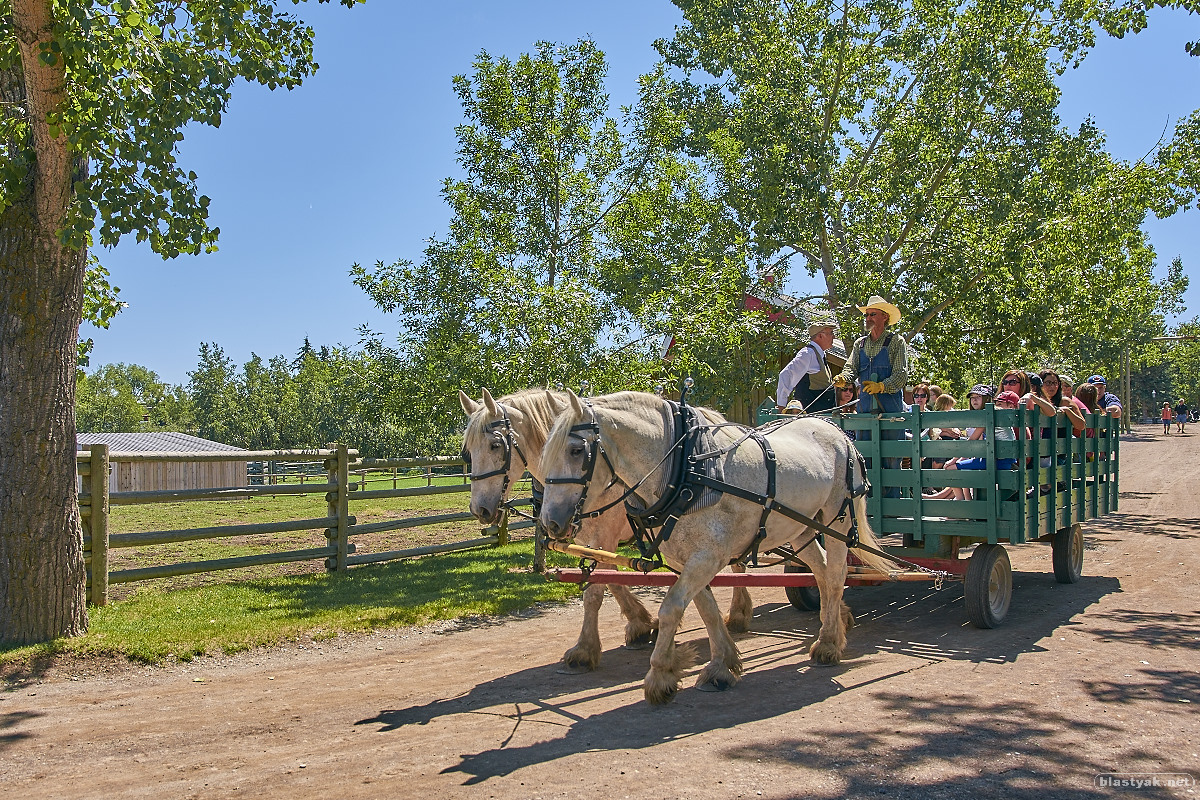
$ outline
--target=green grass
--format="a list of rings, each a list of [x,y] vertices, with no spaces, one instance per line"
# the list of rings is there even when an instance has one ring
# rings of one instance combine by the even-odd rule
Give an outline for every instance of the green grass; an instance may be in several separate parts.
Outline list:
[[[323,494],[313,495],[272,495],[224,500],[194,501],[112,507],[109,520],[110,534],[170,530],[322,518],[328,513]],[[327,544],[323,527],[307,531],[209,539],[132,548],[111,548],[109,554],[109,573],[127,569],[323,547]],[[260,566],[110,586],[110,599],[125,600],[136,590],[147,587],[167,591],[217,583],[259,579],[323,571],[323,560]],[[453,512],[467,512],[469,494],[465,492],[423,496],[351,500],[350,511],[359,524]],[[481,526],[473,520],[350,537],[358,555],[460,541],[480,536]],[[434,478],[435,485],[463,486],[461,477]],[[424,478],[401,480],[400,486],[425,486]],[[377,488],[393,488],[390,477],[378,483]],[[515,491],[527,491],[527,487],[518,486]]]
[[[324,574],[298,575],[169,591],[143,590],[124,601],[90,609],[90,631],[84,636],[31,646],[0,649],[0,665],[34,665],[64,654],[86,657],[115,656],[151,664],[190,659],[203,654],[233,653],[305,638],[323,639],[345,632],[365,632],[479,615],[501,614],[547,601],[559,601],[579,593],[576,585],[552,582],[521,567],[532,561],[529,541],[505,546],[359,567],[339,575]],[[571,560],[550,553],[547,562],[565,565]]]
[[[507,545],[355,567],[342,574],[325,574],[322,560],[253,567],[110,586],[110,605],[89,608],[90,630],[85,636],[26,647],[0,649],[0,666],[20,674],[59,656],[118,657],[151,664],[190,659],[202,654],[230,653],[307,638],[319,639],[345,632],[362,632],[479,615],[501,614],[547,601],[559,601],[578,592],[576,585],[550,582],[531,571],[533,545],[528,539]],[[323,517],[327,511],[323,496],[280,495],[230,500],[185,502],[111,507],[110,533],[169,530]],[[318,531],[224,538],[110,550],[110,571],[154,565],[196,561],[325,545],[324,534]],[[351,501],[350,512],[362,522],[467,510],[468,493]],[[480,525],[474,521],[417,528],[353,539],[360,554],[479,537]],[[548,552],[548,565],[571,565],[574,560]],[[461,479],[448,478],[435,483],[461,484]]]

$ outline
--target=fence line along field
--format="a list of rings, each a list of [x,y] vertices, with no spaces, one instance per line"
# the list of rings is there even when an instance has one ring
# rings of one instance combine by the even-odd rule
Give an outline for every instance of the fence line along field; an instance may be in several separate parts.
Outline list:
[[[111,453],[105,444],[94,444],[78,454],[89,601],[99,605],[131,595],[136,582],[156,580],[166,589],[320,570],[341,571],[353,565],[494,545],[507,541],[508,531],[528,527],[521,523],[498,525],[483,532],[467,509],[469,487],[461,458],[363,459],[343,446],[303,451],[237,451],[236,458],[243,463],[267,462],[275,469],[252,469],[238,485],[145,491],[113,491],[108,481],[127,464],[189,465],[227,462],[234,453]]]

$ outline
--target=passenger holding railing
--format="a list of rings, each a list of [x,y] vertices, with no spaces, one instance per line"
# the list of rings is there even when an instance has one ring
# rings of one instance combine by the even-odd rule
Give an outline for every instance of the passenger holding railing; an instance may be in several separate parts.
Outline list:
[[[1073,429],[1081,429],[1085,426],[1082,415],[1071,399],[1063,397],[1062,382],[1057,373],[1051,369],[1045,369],[1038,373],[1028,375],[1032,391],[1020,399],[1025,409],[1037,408],[1044,416],[1053,417],[1062,414],[1070,421]],[[1045,440],[1070,437],[1066,428],[1040,427],[1040,438]],[[1051,467],[1051,456],[1047,455],[1040,458],[1040,467]],[[1066,453],[1060,453],[1057,460],[1060,465],[1066,463]],[[1040,487],[1043,494],[1049,493],[1049,483]],[[1065,484],[1059,483],[1059,491],[1065,490]],[[1058,434],[1052,433],[1057,428]]]
[[[1096,388],[1097,394],[1097,404],[1104,410],[1107,415],[1116,418],[1122,417],[1123,407],[1118,397],[1114,394],[1107,391],[1107,386],[1106,379],[1101,375],[1096,374],[1088,378],[1088,384],[1092,385]]]

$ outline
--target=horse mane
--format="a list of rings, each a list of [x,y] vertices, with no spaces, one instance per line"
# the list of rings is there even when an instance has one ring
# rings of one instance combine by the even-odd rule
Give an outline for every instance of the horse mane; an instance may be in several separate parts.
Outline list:
[[[601,401],[601,408],[617,410],[641,406],[662,411],[662,398],[643,392],[623,391],[590,399]],[[557,451],[567,447],[571,427],[583,420],[572,413],[565,412],[557,418],[544,443],[546,450]],[[726,417],[719,412],[707,407],[693,406],[706,425],[717,425],[727,422]],[[664,470],[659,470],[658,486],[653,490],[661,495],[671,476]],[[589,398],[581,398],[586,402]]]
[[[527,446],[532,453],[540,453],[552,428],[555,418],[562,407],[568,405],[569,401],[566,394],[538,388],[526,389],[495,399],[497,403],[520,411],[526,418],[526,423],[529,429],[525,434],[523,447]],[[485,426],[492,421],[484,408],[484,413],[475,413],[469,418],[464,435],[464,446],[469,449],[479,444],[486,433]],[[551,401],[558,400],[558,405]]]

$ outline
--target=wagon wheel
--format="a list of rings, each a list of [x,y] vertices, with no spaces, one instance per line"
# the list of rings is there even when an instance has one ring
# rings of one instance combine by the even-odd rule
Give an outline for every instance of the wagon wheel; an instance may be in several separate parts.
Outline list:
[[[820,596],[818,587],[798,586],[785,586],[785,593],[791,605],[800,610],[816,612],[820,610]],[[785,573],[799,573],[812,572],[803,562],[797,564],[788,562],[784,568]]]
[[[976,549],[969,560],[964,582],[964,596],[967,613],[970,620],[976,627],[988,629],[997,627],[1007,614],[1010,605],[1012,592],[1012,574],[1010,561],[1004,548],[995,544],[981,544]]]
[[[1052,558],[1055,577],[1057,582],[1065,584],[1077,582],[1082,574],[1083,555],[1084,545],[1081,525],[1077,523],[1069,527],[1058,530],[1052,541]]]

